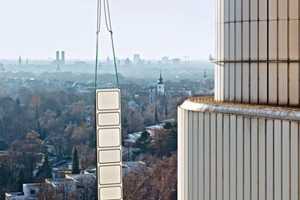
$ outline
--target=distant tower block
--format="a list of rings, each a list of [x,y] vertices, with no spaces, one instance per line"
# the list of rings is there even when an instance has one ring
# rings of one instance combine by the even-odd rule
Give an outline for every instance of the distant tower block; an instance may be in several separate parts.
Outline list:
[[[19,56],[18,65],[21,66],[22,64],[22,60],[21,56]]]
[[[61,64],[64,65],[65,63],[65,51],[62,51],[61,54]]]
[[[58,51],[56,51],[56,63],[59,63],[60,59],[60,52]]]

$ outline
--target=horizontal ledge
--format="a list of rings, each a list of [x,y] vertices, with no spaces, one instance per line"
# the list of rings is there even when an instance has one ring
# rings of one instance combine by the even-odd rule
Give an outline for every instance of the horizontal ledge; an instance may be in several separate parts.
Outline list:
[[[300,113],[299,109],[295,111],[291,108],[286,108],[278,106],[278,110],[276,110],[276,106],[269,106],[257,105],[257,109],[255,105],[248,104],[242,105],[244,104],[226,103],[213,103],[209,101],[205,102],[205,100],[202,102],[198,102],[188,99],[180,106],[180,108],[191,111],[202,112],[215,113],[219,113],[231,115],[241,115],[247,117],[265,118],[274,119],[289,120],[293,121],[300,120]]]

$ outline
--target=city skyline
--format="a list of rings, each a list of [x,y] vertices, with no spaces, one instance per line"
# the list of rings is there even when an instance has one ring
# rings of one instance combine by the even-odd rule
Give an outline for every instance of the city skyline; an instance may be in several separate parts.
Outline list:
[[[190,0],[186,2],[166,0],[161,3],[157,0],[149,2],[142,2],[135,0],[131,0],[124,2],[112,1],[110,3],[117,57],[122,58],[131,58],[133,54],[138,53],[145,59],[159,59],[164,56],[183,59],[186,55],[189,59],[201,59],[208,60],[208,55],[214,52],[214,2]],[[59,49],[65,50],[67,59],[94,59],[95,53],[96,11],[96,5],[97,1],[75,1],[67,0],[61,1],[55,0],[47,2],[42,2],[35,0],[30,0],[25,2],[20,0],[13,0],[8,2],[2,3],[0,10],[0,22],[2,26],[2,36],[0,39],[0,59],[16,59],[20,56],[25,59],[44,59],[55,58],[54,52]],[[100,50],[99,55],[102,60],[111,55],[109,35],[106,31],[103,22],[100,37]]]

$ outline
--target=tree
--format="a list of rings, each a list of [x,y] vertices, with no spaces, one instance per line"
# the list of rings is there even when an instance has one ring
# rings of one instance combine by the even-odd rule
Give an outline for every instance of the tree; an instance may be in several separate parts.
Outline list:
[[[52,178],[52,168],[49,162],[49,160],[48,153],[46,153],[44,157],[44,161],[42,166],[41,168],[41,172],[45,174],[47,178]]]
[[[79,174],[80,172],[79,162],[78,153],[76,146],[75,146],[73,151],[72,162],[72,174]]]
[[[141,135],[136,141],[136,147],[141,148],[144,152],[148,152],[147,151],[149,147],[148,146],[151,142],[151,138],[149,133],[147,131],[143,131],[141,134]]]

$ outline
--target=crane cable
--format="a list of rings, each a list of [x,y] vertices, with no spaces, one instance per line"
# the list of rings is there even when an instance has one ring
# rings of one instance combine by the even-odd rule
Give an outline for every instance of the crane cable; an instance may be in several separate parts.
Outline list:
[[[103,0],[103,5],[105,21],[106,27],[109,33],[110,33],[111,39],[112,50],[114,63],[115,73],[117,85],[119,88],[119,81],[117,65],[116,58],[114,43],[112,27],[111,20],[109,5],[109,4],[108,0]],[[102,8],[101,3],[102,5],[102,0],[98,0],[97,13],[97,23],[96,42],[96,56],[95,75],[95,90],[97,86],[97,75],[98,61],[98,57],[99,39],[99,35],[101,27],[101,12]]]

